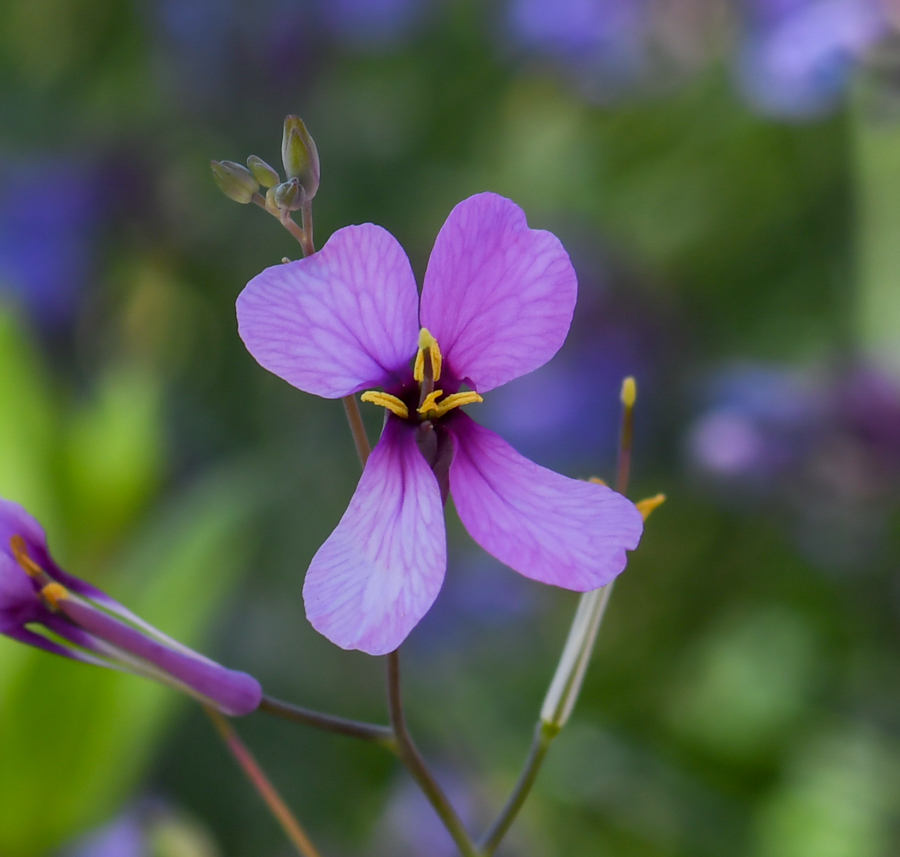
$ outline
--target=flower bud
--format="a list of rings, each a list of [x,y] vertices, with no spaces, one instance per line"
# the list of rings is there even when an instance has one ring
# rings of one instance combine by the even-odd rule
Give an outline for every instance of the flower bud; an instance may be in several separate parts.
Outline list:
[[[280,210],[295,211],[300,209],[306,199],[304,189],[299,180],[295,178],[280,184],[274,188],[274,200]]]
[[[247,165],[253,175],[263,187],[270,188],[276,186],[280,181],[280,177],[277,171],[267,163],[257,156],[252,155],[247,158]]]
[[[230,716],[246,714],[258,708],[263,693],[258,682],[250,675],[225,668],[164,635],[97,588],[63,571],[50,556],[43,528],[21,506],[0,497],[0,634],[52,653],[94,665],[122,670],[165,683]]]
[[[259,183],[252,173],[245,167],[232,161],[211,161],[211,166],[216,183],[225,195],[236,202],[243,204],[249,203],[259,188]]]
[[[312,200],[318,190],[320,173],[319,160],[316,145],[301,119],[293,114],[285,118],[282,146],[282,159],[287,179],[297,179],[303,187],[306,200]]]

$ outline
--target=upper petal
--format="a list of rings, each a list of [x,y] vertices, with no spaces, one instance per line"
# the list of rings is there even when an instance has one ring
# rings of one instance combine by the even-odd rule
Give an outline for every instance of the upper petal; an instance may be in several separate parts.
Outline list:
[[[236,300],[239,332],[248,350],[262,366],[300,389],[326,398],[339,398],[370,387],[392,386],[407,379],[409,362],[417,347],[417,289],[408,258],[395,238],[380,226],[365,224],[338,229],[319,252],[307,258],[268,268],[251,280]]]
[[[457,446],[450,470],[450,489],[460,518],[475,541],[491,554],[528,578],[583,592],[609,583],[626,565],[626,551],[636,548],[644,526],[640,513],[630,501],[605,486],[568,478],[542,467],[523,457],[498,436],[461,413],[450,425]]]
[[[413,426],[390,417],[380,440],[368,460],[360,482],[340,523],[312,559],[303,589],[307,616],[317,630],[340,647],[380,655],[395,650],[432,605],[441,587],[446,567],[446,542],[442,503],[437,480],[417,447]]]
[[[465,199],[452,210],[437,238],[426,271],[421,302],[421,323],[436,337],[449,368],[460,382],[467,379],[481,394],[542,366],[561,348],[570,327],[577,294],[577,279],[568,255],[557,238],[547,231],[528,229],[524,212],[510,200],[489,192]]]

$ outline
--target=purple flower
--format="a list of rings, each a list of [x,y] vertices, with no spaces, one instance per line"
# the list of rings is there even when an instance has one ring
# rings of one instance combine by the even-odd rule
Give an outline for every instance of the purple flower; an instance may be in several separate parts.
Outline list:
[[[561,347],[570,326],[576,299],[577,279],[565,250],[553,234],[528,228],[523,211],[507,199],[487,193],[466,199],[452,211],[437,238],[425,276],[420,305],[411,266],[399,243],[387,231],[370,223],[338,230],[320,252],[306,259],[269,268],[253,279],[237,299],[239,330],[245,344],[260,364],[300,389],[330,399],[365,391],[363,399],[387,408],[385,426],[344,517],[313,558],[303,589],[308,617],[315,628],[339,646],[379,655],[395,650],[436,600],[447,566],[442,504],[452,492],[459,517],[477,543],[505,564],[529,578],[583,592],[608,583],[625,567],[627,550],[637,547],[643,521],[632,503],[605,487],[570,479],[534,464],[459,409],[494,389],[545,364]]]
[[[16,503],[0,498],[0,633],[26,644],[87,663],[113,668],[161,681],[189,694],[229,715],[247,714],[257,708],[261,698],[261,687],[251,675],[229,670],[203,657],[153,628],[100,590],[62,571],[49,554],[45,533],[38,522]]]
[[[872,45],[888,31],[888,24],[879,0],[755,0],[751,34],[743,50],[739,70],[741,85],[750,100],[766,112],[776,115],[813,116],[821,114],[831,108],[844,88],[851,71]]]

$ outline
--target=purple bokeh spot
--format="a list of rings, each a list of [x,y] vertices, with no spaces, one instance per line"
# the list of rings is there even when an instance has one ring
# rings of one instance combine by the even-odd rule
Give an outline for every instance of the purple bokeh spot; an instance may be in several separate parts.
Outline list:
[[[429,0],[320,0],[320,13],[328,29],[337,37],[361,45],[372,45],[391,44],[408,35],[420,19],[427,6],[431,5]]]
[[[887,30],[887,24],[877,0],[757,0],[749,17],[749,33],[738,62],[739,82],[748,99],[762,111],[776,116],[815,117],[833,108],[842,92],[852,71],[868,50]]]
[[[644,0],[562,0],[552,3],[541,0],[513,0],[508,11],[508,24],[511,40],[526,52],[549,56],[586,78],[595,75],[614,81],[628,81],[640,75],[647,61],[646,50],[648,11]]]
[[[96,187],[94,171],[84,164],[70,161],[7,165],[0,174],[0,291],[14,296],[41,326],[56,330],[71,321],[92,271],[94,251],[93,240],[102,215],[100,193]]]

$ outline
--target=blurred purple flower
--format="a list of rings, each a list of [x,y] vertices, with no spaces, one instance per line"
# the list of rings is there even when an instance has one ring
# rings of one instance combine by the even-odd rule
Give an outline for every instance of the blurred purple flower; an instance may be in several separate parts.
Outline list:
[[[739,58],[738,70],[739,82],[748,99],[763,112],[778,116],[812,117],[824,114],[836,104],[854,67],[861,61],[869,48],[887,32],[888,24],[880,0],[752,0],[748,13],[748,35]]]
[[[8,165],[0,173],[0,291],[13,295],[42,327],[55,330],[70,322],[91,274],[93,255],[93,240],[102,215],[102,200],[91,168],[81,163],[61,161]]]
[[[578,286],[568,255],[553,234],[528,228],[523,211],[510,201],[489,193],[472,196],[455,207],[438,235],[426,272],[421,303],[408,259],[397,240],[371,223],[338,230],[321,251],[304,260],[269,268],[251,281],[238,298],[239,331],[248,349],[260,364],[302,390],[328,398],[340,398],[380,385],[386,392],[367,391],[362,398],[389,409],[381,440],[372,452],[346,514],[313,559],[304,586],[307,615],[314,627],[336,644],[380,655],[395,650],[435,601],[447,568],[442,502],[452,492],[459,517],[477,543],[508,566],[532,579],[581,591],[597,588],[617,576],[640,537],[643,520],[633,504],[608,488],[565,477],[534,464],[458,408],[482,400],[480,396],[545,364],[558,350],[569,332]]]
[[[811,447],[827,407],[823,393],[806,377],[777,367],[739,366],[724,371],[712,381],[706,394],[707,407],[690,428],[687,441],[690,460],[703,474],[730,482],[738,481],[750,486],[771,487],[772,480],[798,464]]]
[[[185,647],[153,628],[100,590],[64,572],[50,556],[44,532],[39,523],[18,504],[0,498],[0,634],[46,651],[94,665],[117,669],[159,681],[191,695],[229,715],[247,714],[258,707],[261,697],[260,685],[252,676],[229,670]]]
[[[64,851],[61,857],[150,857],[152,852],[143,824],[137,813],[129,812],[115,819],[108,824],[84,837],[71,848]]]
[[[512,0],[508,12],[508,25],[512,41],[526,52],[549,56],[574,72],[586,83],[591,84],[598,79],[614,86],[630,82],[640,77],[647,61],[647,37],[649,10],[646,0],[559,0],[550,4],[544,0]]]
[[[419,20],[426,7],[431,5],[431,0],[319,0],[320,13],[328,30],[339,38],[358,45],[388,45],[407,35]]]

